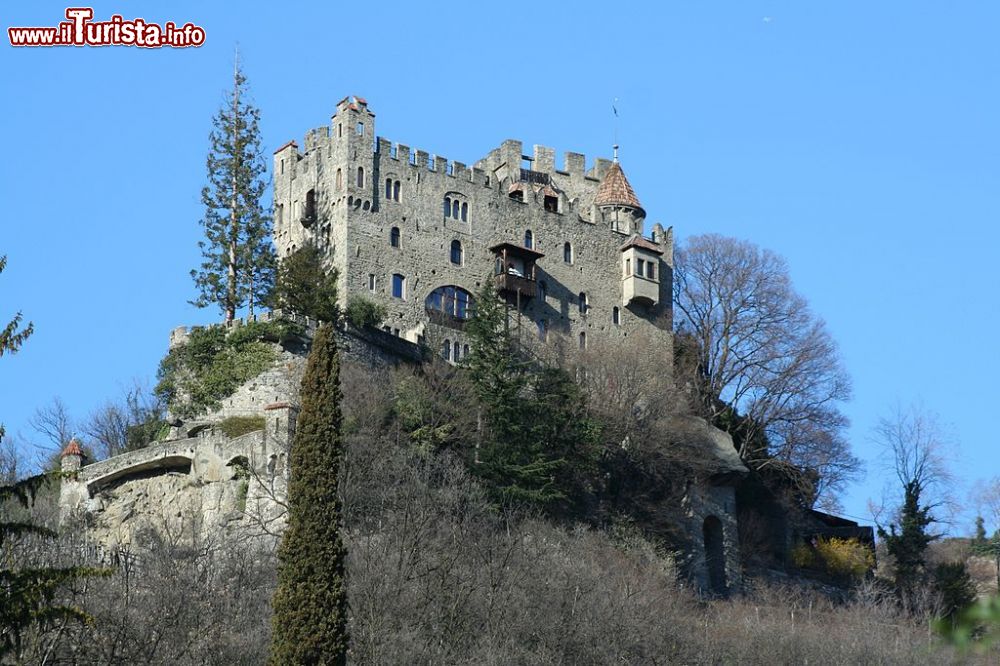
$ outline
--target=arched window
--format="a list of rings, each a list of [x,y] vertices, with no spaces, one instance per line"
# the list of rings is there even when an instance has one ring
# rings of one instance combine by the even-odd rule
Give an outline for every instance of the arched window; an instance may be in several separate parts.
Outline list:
[[[456,239],[451,242],[450,257],[451,263],[458,265],[462,265],[463,259],[463,250],[461,242]]]
[[[468,219],[468,202],[463,202],[461,206],[461,220],[465,223]]]
[[[336,172],[335,185],[337,191],[341,190],[343,186],[343,176],[342,171],[339,167]]]
[[[385,184],[385,200],[392,200],[392,179],[386,179]]]
[[[573,253],[572,246],[570,242],[564,242],[563,254],[564,262],[568,264],[573,264]]]
[[[278,204],[276,207],[276,222],[279,227],[283,224],[283,208],[284,208],[283,204]]]
[[[533,249],[533,234],[531,230],[526,230],[524,234],[524,247],[529,249]]]
[[[613,307],[612,315],[613,325],[620,325],[620,310],[618,306]]]
[[[451,361],[452,355],[452,349],[450,340],[445,339],[443,343],[442,350],[442,357],[447,361]]]
[[[405,277],[400,274],[393,274],[392,279],[392,295],[394,298],[405,299]]]
[[[544,303],[546,298],[547,288],[547,284],[544,280],[537,283],[537,295],[539,302]]]
[[[579,337],[579,348],[584,351],[587,347],[586,332],[580,332]]]
[[[357,169],[357,187],[362,188],[364,187],[364,169],[361,165]]]
[[[390,234],[390,245],[395,248],[400,248],[400,229],[397,227],[392,227]]]
[[[451,199],[447,196],[444,200],[444,217],[447,218],[451,217]]]
[[[393,194],[392,199],[397,202],[401,201],[400,200],[401,190],[401,182],[398,180],[396,180],[393,185]]]
[[[579,309],[581,314],[587,314],[588,306],[587,300],[587,296],[585,292],[580,292],[578,298],[579,305]]]
[[[452,285],[435,288],[425,299],[425,309],[432,320],[440,324],[456,327],[462,324],[472,316],[474,301],[471,293],[460,287]]]
[[[464,344],[463,346],[463,350],[462,357],[465,358],[469,355],[470,351],[469,345],[468,344]]]
[[[456,220],[460,218],[460,202],[457,200],[453,200],[452,206],[452,217]]]
[[[461,360],[460,352],[460,346],[458,341],[456,340],[453,345],[453,360],[457,363]]]

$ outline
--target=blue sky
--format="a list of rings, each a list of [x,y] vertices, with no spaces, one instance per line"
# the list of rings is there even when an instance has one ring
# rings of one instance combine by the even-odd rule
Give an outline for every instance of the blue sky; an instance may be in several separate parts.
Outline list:
[[[154,22],[191,22],[206,28],[206,44],[198,49],[74,48],[16,49],[0,44],[0,127],[7,156],[0,167],[4,209],[0,250],[10,261],[0,280],[0,321],[21,308],[37,330],[20,354],[0,360],[0,419],[12,433],[23,432],[33,410],[58,394],[81,418],[136,377],[152,378],[173,326],[215,321],[217,313],[186,304],[195,295],[188,273],[198,262],[200,203],[210,123],[230,80],[235,43],[262,115],[266,152],[328,122],[336,101],[348,94],[365,96],[376,114],[378,135],[470,164],[506,138],[609,158],[614,134],[611,100],[618,98],[621,161],[649,216],[684,237],[709,231],[749,239],[786,257],[796,286],[828,324],[854,381],[850,437],[856,453],[868,462],[868,475],[844,496],[845,513],[865,518],[867,498],[879,496],[885,476],[868,436],[879,415],[916,399],[939,414],[961,447],[952,464],[963,487],[1000,473],[992,425],[1000,358],[995,345],[1000,306],[995,256],[1000,249],[1000,38],[1000,4],[976,1],[953,6],[924,2],[537,3],[309,3],[290,0],[282,3],[106,2],[93,6],[98,20],[117,13]],[[67,5],[33,2],[3,6],[2,25],[56,25]]]

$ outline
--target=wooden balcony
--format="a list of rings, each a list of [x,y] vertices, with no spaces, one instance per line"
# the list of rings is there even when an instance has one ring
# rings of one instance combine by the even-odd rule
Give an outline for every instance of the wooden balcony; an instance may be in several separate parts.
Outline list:
[[[536,284],[535,280],[505,272],[494,276],[496,289],[503,294],[516,294],[520,293],[520,298],[534,298],[536,294]]]

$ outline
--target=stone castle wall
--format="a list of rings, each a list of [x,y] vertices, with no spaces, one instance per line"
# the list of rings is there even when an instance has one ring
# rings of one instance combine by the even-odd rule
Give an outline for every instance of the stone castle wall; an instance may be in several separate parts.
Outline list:
[[[274,155],[275,244],[281,257],[310,241],[325,249],[332,265],[338,268],[343,300],[359,294],[387,305],[386,330],[412,341],[427,337],[467,342],[459,330],[441,330],[429,322],[424,299],[437,287],[456,285],[474,294],[494,273],[494,256],[488,248],[504,241],[523,246],[526,231],[533,233],[533,249],[546,255],[538,263],[538,281],[545,284],[545,296],[526,303],[521,322],[533,335],[542,321],[551,337],[564,336],[575,343],[584,332],[588,341],[619,340],[636,330],[657,331],[664,346],[672,346],[672,233],[655,224],[651,234],[663,253],[658,265],[659,295],[657,306],[647,308],[624,305],[621,247],[635,228],[612,229],[592,206],[600,182],[612,163],[601,159],[588,171],[583,154],[567,153],[562,169],[556,169],[553,149],[535,145],[530,164],[522,160],[522,143],[508,140],[472,167],[376,137],[374,116],[362,99],[341,101],[330,125],[308,132],[302,152],[293,141],[280,149]],[[443,215],[446,197],[468,205],[466,220]],[[397,273],[406,279],[403,299],[392,296],[392,276]],[[451,243],[456,240],[463,244],[461,265],[451,263]],[[558,194],[555,208],[545,206],[545,192]],[[563,251],[565,242],[572,245],[572,262],[564,262]],[[393,228],[399,229],[399,248],[389,243]],[[310,196],[315,203],[316,217],[306,217]],[[520,190],[523,202],[510,198],[511,187]],[[546,190],[531,179],[548,181],[552,190]],[[613,323],[613,308],[619,308],[619,323]],[[580,293],[586,294],[587,306],[580,308]],[[400,183],[398,202],[393,192],[396,181]],[[391,181],[390,198],[386,197],[386,180]]]

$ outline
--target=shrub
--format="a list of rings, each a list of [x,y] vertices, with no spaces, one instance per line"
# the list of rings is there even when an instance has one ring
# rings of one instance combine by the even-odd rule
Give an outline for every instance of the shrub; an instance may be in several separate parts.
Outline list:
[[[816,552],[823,564],[825,571],[834,578],[850,581],[857,581],[864,577],[875,565],[874,555],[870,548],[853,538],[849,539],[834,538],[820,539],[816,541]]]
[[[158,396],[165,400],[172,412],[185,418],[215,408],[219,401],[233,394],[240,385],[261,373],[277,359],[277,352],[272,343],[283,342],[301,333],[301,328],[286,321],[254,322],[229,329],[221,326],[193,329],[186,342],[172,349],[161,362],[158,372],[159,382],[155,390]]]
[[[259,430],[263,430],[265,426],[265,420],[263,416],[233,416],[225,419],[218,424],[218,428],[228,437],[233,438],[252,432]]]
[[[833,538],[818,538],[811,544],[801,543],[792,548],[791,559],[795,567],[821,571],[834,579],[844,582],[854,582],[863,578],[875,565],[874,555],[870,548],[853,538],[852,539]]]
[[[363,328],[367,326],[376,327],[387,317],[387,308],[383,305],[377,304],[363,297],[352,297],[349,301],[346,312],[347,319],[351,324],[357,328]]]

